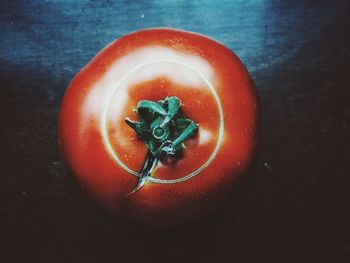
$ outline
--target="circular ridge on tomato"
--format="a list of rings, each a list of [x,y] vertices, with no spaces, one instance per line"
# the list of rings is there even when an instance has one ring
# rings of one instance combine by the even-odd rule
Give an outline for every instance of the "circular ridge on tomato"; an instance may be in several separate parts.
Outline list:
[[[257,115],[258,106],[253,82],[249,74],[236,55],[226,47],[210,38],[196,33],[165,28],[140,30],[122,37],[111,43],[95,56],[72,80],[62,102],[59,119],[59,141],[63,157],[72,172],[89,193],[105,207],[123,217],[146,224],[162,225],[184,223],[201,217],[215,209],[228,198],[237,179],[248,167],[256,145]]]

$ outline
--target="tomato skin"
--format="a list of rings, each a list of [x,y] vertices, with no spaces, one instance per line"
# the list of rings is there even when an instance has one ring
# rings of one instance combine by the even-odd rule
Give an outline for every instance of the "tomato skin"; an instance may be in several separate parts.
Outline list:
[[[201,217],[218,207],[232,192],[232,187],[240,176],[247,168],[252,157],[256,143],[257,117],[258,106],[253,81],[239,59],[228,49],[219,43],[205,36],[189,32],[170,29],[148,29],[132,33],[113,42],[96,55],[94,59],[79,72],[71,82],[62,102],[59,119],[59,141],[63,157],[69,167],[78,180],[99,203],[121,216],[144,224],[164,225],[184,223]],[[216,155],[204,169],[190,179],[176,183],[162,183],[149,182],[136,193],[129,195],[137,183],[137,178],[121,167],[114,156],[133,171],[140,171],[147,149],[131,128],[124,124],[125,116],[137,120],[137,115],[133,111],[139,100],[158,101],[168,96],[178,96],[182,102],[182,109],[188,116],[199,124],[199,133],[193,138],[186,141],[183,157],[174,164],[160,164],[154,176],[163,180],[176,180],[203,166],[219,145]]]

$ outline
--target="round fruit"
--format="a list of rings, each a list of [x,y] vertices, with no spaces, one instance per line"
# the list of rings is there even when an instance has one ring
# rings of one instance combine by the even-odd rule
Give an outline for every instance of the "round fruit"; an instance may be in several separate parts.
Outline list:
[[[253,82],[243,65],[233,53],[221,44],[205,36],[194,33],[170,29],[148,29],[135,32],[118,39],[99,52],[94,59],[79,72],[71,82],[62,102],[59,121],[59,138],[62,154],[67,164],[78,180],[99,203],[123,217],[146,224],[164,225],[188,222],[207,214],[222,204],[232,194],[232,187],[249,165],[256,143],[257,102]]]

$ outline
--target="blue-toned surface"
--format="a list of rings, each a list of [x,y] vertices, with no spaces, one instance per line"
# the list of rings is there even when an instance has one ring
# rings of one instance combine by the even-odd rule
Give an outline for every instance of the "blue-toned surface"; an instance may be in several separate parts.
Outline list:
[[[350,156],[350,121],[349,98],[350,47],[349,8],[348,1],[278,1],[274,0],[202,1],[65,1],[1,1],[0,6],[0,175],[0,237],[1,262],[191,262],[350,262],[349,220]],[[129,32],[148,27],[173,27],[205,34],[221,42],[233,50],[242,60],[255,80],[261,103],[261,143],[256,161],[248,179],[241,184],[238,193],[234,195],[227,209],[193,225],[162,229],[132,225],[105,214],[91,203],[73,182],[64,167],[58,152],[57,137],[57,120],[59,105],[69,81],[96,53],[113,40]]]
[[[210,1],[159,1],[24,1],[20,3],[12,3],[2,4],[3,19],[2,24],[2,51],[1,58],[12,66],[18,66],[56,70],[62,71],[62,67],[69,72],[75,72],[77,68],[87,63],[92,56],[111,41],[129,32],[149,27],[171,27],[198,32],[212,37],[235,51],[247,66],[250,71],[255,71],[284,61],[297,53],[302,46],[319,34],[322,28],[329,25],[333,17],[339,13],[339,9],[325,1],[317,4],[300,1],[288,5],[269,0],[231,1],[227,0],[214,3]]]

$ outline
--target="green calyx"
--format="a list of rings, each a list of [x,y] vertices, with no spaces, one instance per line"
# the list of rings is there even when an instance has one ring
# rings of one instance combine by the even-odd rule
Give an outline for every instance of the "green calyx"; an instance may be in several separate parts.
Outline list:
[[[163,100],[156,102],[145,100],[139,102],[135,110],[139,118],[139,121],[133,121],[128,118],[124,119],[128,125],[136,131],[140,139],[144,141],[148,149],[148,151],[144,166],[140,174],[138,186],[131,193],[135,192],[141,188],[145,182],[148,176],[150,176],[158,161],[168,155],[177,155],[184,149],[183,142],[195,135],[198,130],[198,125],[193,121],[185,117],[181,109],[181,101],[175,96],[173,97],[168,97]]]

